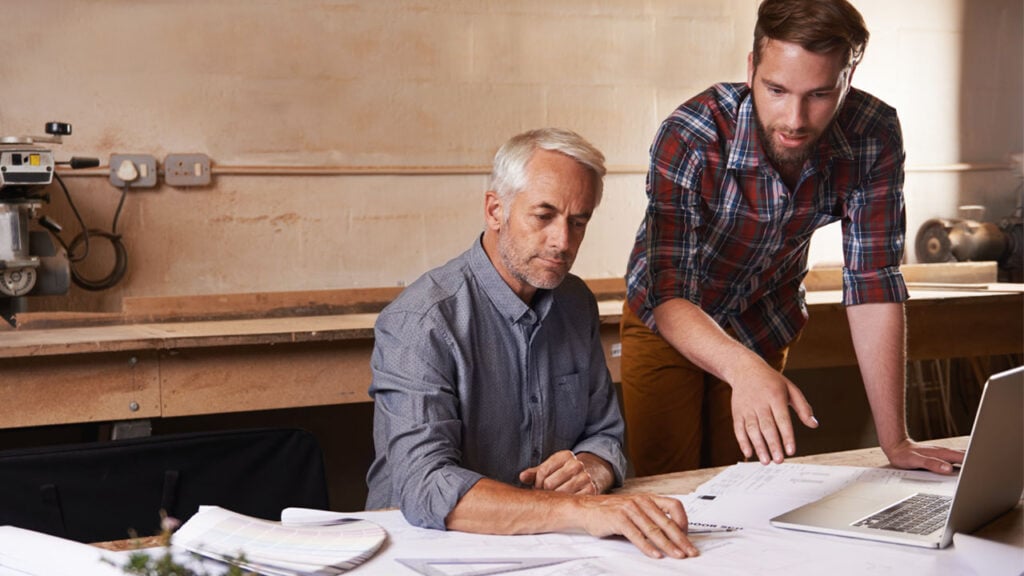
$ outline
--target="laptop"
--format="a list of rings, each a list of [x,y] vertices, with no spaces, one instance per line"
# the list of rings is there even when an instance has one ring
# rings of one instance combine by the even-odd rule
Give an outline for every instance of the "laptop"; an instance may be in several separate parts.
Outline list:
[[[1021,499],[1024,488],[1024,366],[990,376],[985,385],[966,454],[954,489],[944,482],[945,490],[934,488],[941,483],[908,480],[892,483],[855,482],[828,496],[771,519],[771,525],[783,528],[933,548],[944,548],[950,544],[954,533],[970,533],[1015,507]],[[919,504],[925,511],[913,511]]]

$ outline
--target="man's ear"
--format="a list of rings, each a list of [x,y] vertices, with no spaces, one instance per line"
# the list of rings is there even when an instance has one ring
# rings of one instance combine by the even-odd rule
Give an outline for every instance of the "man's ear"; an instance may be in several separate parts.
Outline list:
[[[500,230],[505,220],[504,215],[503,207],[496,191],[489,190],[485,194],[485,220],[487,228],[496,231]]]
[[[857,64],[854,64],[850,69],[847,78],[846,85],[846,89],[844,93],[848,93],[849,90],[852,86],[852,80],[855,72],[857,68]]]
[[[753,59],[754,55],[752,51],[748,53],[747,66],[747,83],[748,87],[752,89],[753,85],[754,66]]]

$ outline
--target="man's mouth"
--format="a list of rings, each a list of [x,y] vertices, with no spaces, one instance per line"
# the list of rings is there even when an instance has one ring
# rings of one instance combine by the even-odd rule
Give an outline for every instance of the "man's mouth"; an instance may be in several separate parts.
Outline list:
[[[567,261],[563,259],[554,258],[550,258],[542,256],[538,256],[538,259],[548,266],[555,268],[563,268],[567,266]]]
[[[777,132],[777,139],[782,146],[789,148],[794,148],[802,146],[810,136],[805,132],[799,132],[789,133]]]

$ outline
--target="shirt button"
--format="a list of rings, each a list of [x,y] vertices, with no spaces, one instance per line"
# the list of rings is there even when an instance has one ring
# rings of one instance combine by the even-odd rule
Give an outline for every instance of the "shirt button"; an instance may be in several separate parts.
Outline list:
[[[539,450],[533,450],[532,453],[532,455],[535,460],[539,459],[540,455],[540,454]]]
[[[529,399],[531,403],[538,403],[539,400],[537,396],[535,395],[531,395]]]

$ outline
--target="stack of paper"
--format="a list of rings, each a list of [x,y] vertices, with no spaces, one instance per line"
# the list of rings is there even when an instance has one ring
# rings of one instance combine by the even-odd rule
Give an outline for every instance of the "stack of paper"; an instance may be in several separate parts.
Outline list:
[[[244,557],[241,567],[266,576],[284,576],[340,573],[353,568],[371,557],[386,539],[386,532],[378,525],[365,520],[345,521],[330,525],[288,525],[257,519],[212,506],[204,506],[174,534],[173,544],[204,556],[223,561],[230,561]]]

